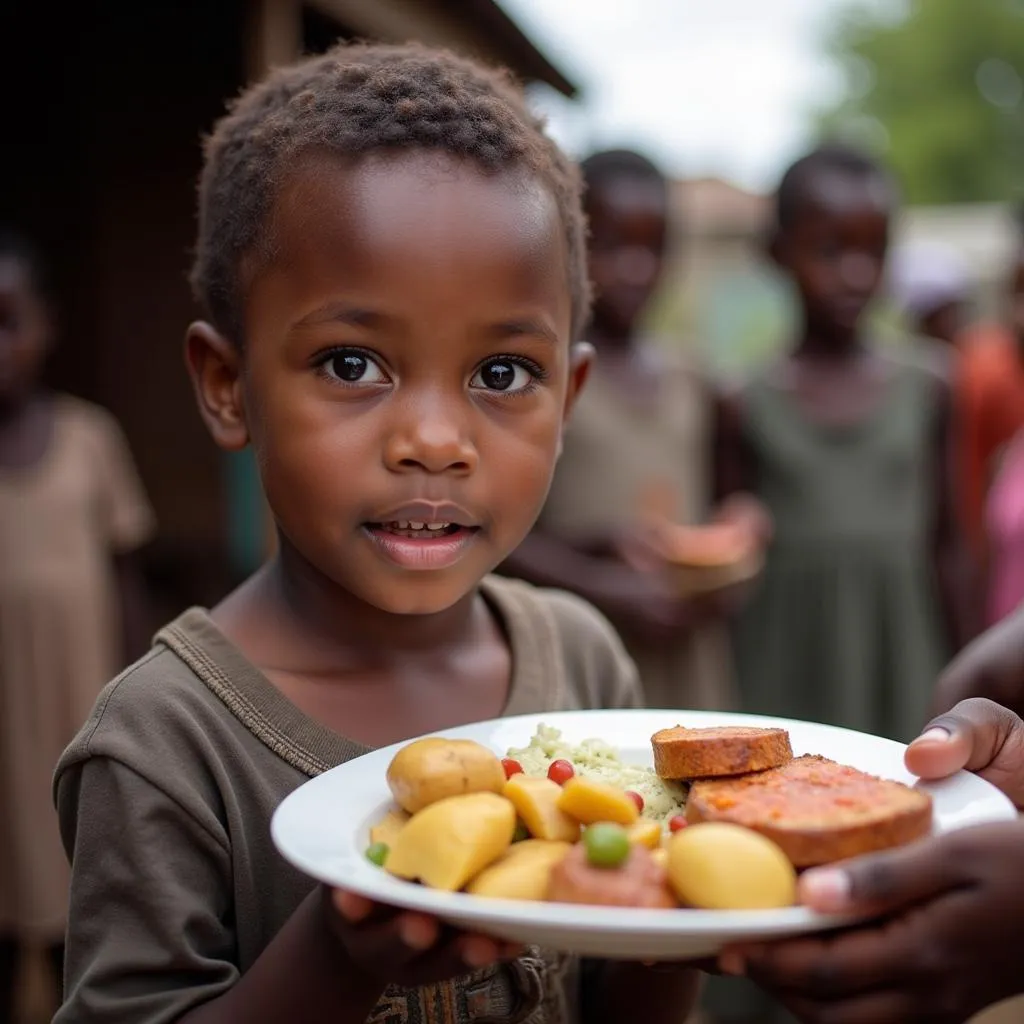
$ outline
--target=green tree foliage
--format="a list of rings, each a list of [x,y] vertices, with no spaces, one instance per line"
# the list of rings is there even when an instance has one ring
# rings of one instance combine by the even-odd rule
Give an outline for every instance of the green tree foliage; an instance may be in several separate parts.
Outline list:
[[[844,74],[845,92],[838,104],[820,115],[823,137],[852,139],[871,146],[897,171],[911,203],[941,203],[1019,200],[1024,194],[1024,0],[893,0],[849,9],[829,33],[826,46]]]

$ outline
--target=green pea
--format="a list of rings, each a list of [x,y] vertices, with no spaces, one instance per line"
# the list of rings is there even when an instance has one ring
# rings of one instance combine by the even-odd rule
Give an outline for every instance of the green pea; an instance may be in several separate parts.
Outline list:
[[[512,841],[513,843],[523,841],[530,838],[530,834],[526,826],[521,821],[517,821]]]
[[[630,845],[626,830],[618,824],[601,822],[593,824],[584,831],[583,841],[588,862],[593,866],[605,868],[614,868],[619,866],[629,857]]]
[[[381,842],[373,842],[367,849],[365,854],[368,860],[379,867],[383,867],[390,851],[388,844]]]

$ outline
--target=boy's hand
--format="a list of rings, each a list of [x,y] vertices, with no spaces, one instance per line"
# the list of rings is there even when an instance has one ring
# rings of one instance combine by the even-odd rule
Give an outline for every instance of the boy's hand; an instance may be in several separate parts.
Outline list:
[[[957,656],[940,676],[936,686],[932,709],[937,713],[947,711],[958,702],[971,697],[986,697],[1024,716],[1024,608],[981,635]]]
[[[990,1004],[1024,990],[1024,888],[1018,884],[1024,848],[1024,821],[973,828],[922,841],[908,847],[806,872],[798,883],[801,902],[821,912],[874,914],[875,921],[838,934],[726,951],[719,963],[726,973],[744,972],[781,998],[803,1021],[836,1024],[882,1021],[960,1022]],[[978,697],[964,702],[932,721],[906,751],[907,768],[924,779],[938,779],[966,767],[1001,788],[1020,808],[1024,802],[1024,723],[1008,709]]]
[[[1024,821],[964,829],[887,853],[857,859],[843,866],[805,873],[800,882],[801,900],[823,911],[869,910],[885,915],[876,921],[838,934],[728,951],[720,961],[724,973],[744,973],[773,993],[807,1024],[872,1024],[880,1022],[959,1024],[989,1005],[1024,991],[1024,886],[1020,885]]]
[[[483,936],[459,932],[445,926],[429,915],[373,903],[361,896],[341,890],[332,890],[330,894],[329,916],[332,930],[342,943],[353,964],[378,982],[414,987],[450,979],[520,955],[522,947]]]

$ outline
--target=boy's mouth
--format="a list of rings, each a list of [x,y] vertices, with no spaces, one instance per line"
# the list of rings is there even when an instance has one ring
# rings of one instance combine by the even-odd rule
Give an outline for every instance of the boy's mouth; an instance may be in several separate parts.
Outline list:
[[[479,531],[479,527],[468,527],[456,523],[440,521],[393,520],[366,523],[364,529],[375,544],[377,551],[391,563],[408,570],[438,570],[448,568],[455,564],[473,543]]]
[[[423,522],[400,520],[367,524],[370,530],[384,532],[397,536],[414,539],[432,539],[449,536],[461,530],[468,529],[457,524],[448,522]]]

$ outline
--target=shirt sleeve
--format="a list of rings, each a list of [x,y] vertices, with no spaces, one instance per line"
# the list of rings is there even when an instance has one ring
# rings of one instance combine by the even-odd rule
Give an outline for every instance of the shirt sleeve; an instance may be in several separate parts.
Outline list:
[[[555,619],[562,646],[569,680],[582,707],[588,709],[640,708],[644,705],[638,670],[617,633],[604,615],[590,604],[575,595],[563,591],[549,590],[544,592],[549,608]]]
[[[103,531],[115,553],[127,553],[147,542],[155,531],[155,517],[123,433],[112,418],[104,417],[98,439],[97,474]]]
[[[232,960],[236,943],[232,925],[230,856],[225,842],[156,786],[119,761],[98,757],[74,764],[57,781],[57,804],[62,836],[72,867],[65,975],[65,1000],[53,1024],[170,1024],[192,1008],[225,992],[237,981],[238,971]]]

